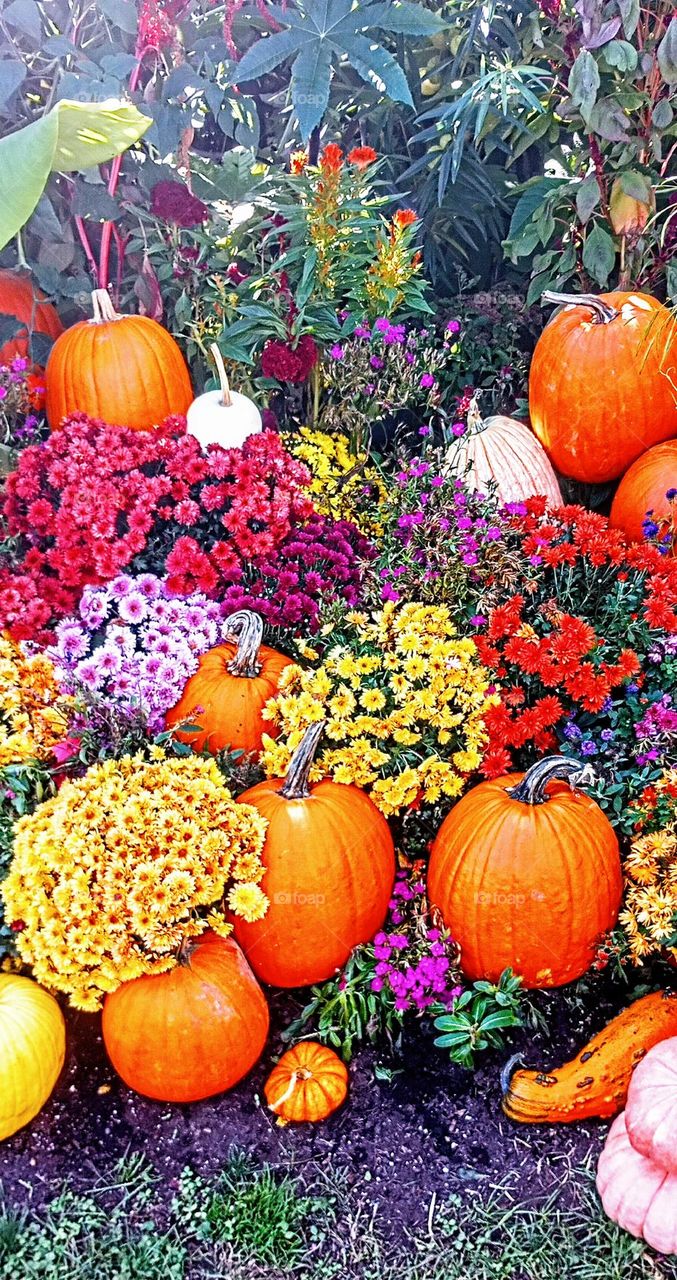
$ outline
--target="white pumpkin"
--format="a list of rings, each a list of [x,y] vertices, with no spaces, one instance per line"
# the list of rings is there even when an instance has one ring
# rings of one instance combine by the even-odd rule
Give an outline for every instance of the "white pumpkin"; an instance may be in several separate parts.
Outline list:
[[[187,432],[198,440],[203,450],[213,444],[226,448],[240,447],[249,436],[262,431],[262,417],[256,404],[248,397],[230,389],[222,356],[217,345],[213,343],[211,350],[218,372],[220,384],[219,389],[203,393],[194,400],[187,411]]]
[[[491,482],[495,484],[498,498],[503,504],[521,502],[532,496],[545,496],[549,506],[560,506],[563,501],[557,478],[544,449],[530,428],[523,423],[502,415],[482,419],[475,397],[469,406],[466,435],[454,441],[446,455],[446,468],[469,484],[475,491],[486,492]]]

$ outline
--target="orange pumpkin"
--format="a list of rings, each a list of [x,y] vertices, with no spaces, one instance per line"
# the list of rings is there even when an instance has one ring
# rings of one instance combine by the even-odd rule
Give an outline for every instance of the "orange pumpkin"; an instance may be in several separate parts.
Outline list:
[[[537,495],[546,497],[550,506],[560,506],[563,500],[555,473],[542,446],[528,426],[521,422],[502,415],[482,419],[475,397],[469,408],[467,420],[467,434],[456,441],[448,450],[446,462],[453,474],[464,479],[476,490],[485,492],[493,483],[498,499],[503,503],[520,502]]]
[[[342,1105],[347,1095],[348,1073],[345,1064],[330,1048],[312,1041],[304,1041],[285,1052],[270,1074],[264,1086],[265,1097],[269,1107],[277,1116],[280,1123],[317,1122],[325,1119]]]
[[[168,1102],[193,1102],[222,1092],[234,1086],[254,1065],[264,1048],[269,1022],[267,1002],[236,942],[208,932],[184,946],[177,966],[164,974],[143,976],[125,983],[105,999],[102,1020],[104,1042],[114,1069],[128,1086],[144,1096]]]
[[[357,787],[324,780],[309,786],[308,775],[324,724],[312,723],[290,763],[286,778],[267,780],[246,791],[239,799],[253,806],[269,821],[262,858],[267,870],[262,884],[271,902],[263,921],[249,923],[237,917],[234,931],[259,979],[279,987],[295,987],[325,980],[344,964],[355,946],[373,937],[385,918],[395,876],[394,846],[387,822],[367,795]]]
[[[0,348],[0,364],[8,364],[14,357],[29,357],[29,334],[36,333],[55,339],[62,333],[63,327],[54,306],[46,300],[29,275],[8,270],[0,270],[0,315],[14,316],[23,326],[16,335],[6,341]]]
[[[646,449],[677,434],[677,324],[666,307],[647,294],[615,292],[600,296],[544,293],[544,301],[566,303],[565,308],[553,317],[538,340],[531,364],[529,387],[529,412],[533,428],[558,472],[581,482],[602,483],[617,479]]]
[[[524,775],[514,774],[483,783],[468,792],[448,814],[433,844],[428,873],[428,896],[461,948],[461,967],[470,978],[496,980],[508,966],[523,977],[526,988],[554,987],[577,979],[590,967],[599,937],[615,924],[622,896],[622,876],[618,843],[611,824],[593,800],[571,789],[591,779],[589,768],[559,756],[544,758]]]
[[[50,354],[45,372],[47,420],[52,430],[59,427],[64,417],[79,411],[114,425],[148,431],[171,414],[185,414],[193,398],[190,376],[183,356],[173,337],[158,322],[147,316],[120,315],[114,310],[108,291],[99,289],[92,293],[94,318],[76,323],[58,338]]]
[[[653,447],[636,460],[623,477],[613,500],[610,517],[611,526],[621,529],[630,541],[640,541],[644,539],[643,524],[650,510],[652,520],[659,526],[659,533],[667,528],[667,524],[672,512],[672,504],[666,495],[670,490],[677,491],[677,439]]]
[[[228,618],[229,630],[238,641],[213,647],[200,658],[197,671],[190,677],[179,701],[166,715],[166,728],[187,724],[199,727],[199,732],[177,732],[177,737],[191,744],[195,750],[216,753],[228,747],[256,754],[261,750],[263,732],[274,738],[279,730],[262,719],[262,711],[267,702],[277,694],[281,674],[292,660],[262,644],[263,624],[259,615],[247,610],[239,610]]]

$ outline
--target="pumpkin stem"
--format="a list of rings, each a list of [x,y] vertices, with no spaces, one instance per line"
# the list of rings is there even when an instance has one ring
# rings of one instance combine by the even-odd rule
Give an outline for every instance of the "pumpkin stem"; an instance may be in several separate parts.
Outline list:
[[[581,765],[579,761],[558,755],[548,757],[538,762],[528,769],[521,781],[516,786],[507,789],[509,794],[514,800],[531,805],[541,804],[547,802],[547,786],[550,781],[556,778],[568,781],[570,786],[577,789],[584,785],[591,785],[596,779],[590,764]]]
[[[116,311],[109,293],[107,289],[97,289],[92,292],[91,296],[93,315],[93,319],[89,323],[99,324],[111,322],[120,318],[120,314]]]
[[[502,1097],[506,1097],[509,1091],[512,1078],[516,1067],[524,1067],[524,1058],[518,1053],[511,1056],[505,1064],[500,1073],[500,1084]]]
[[[593,324],[608,324],[621,314],[619,310],[595,295],[591,294],[579,294],[575,295],[550,291],[543,291],[542,300],[547,303],[577,306],[587,306],[593,313]]]
[[[232,398],[228,379],[222,355],[217,344],[213,343],[210,347],[211,354],[217,369],[221,390],[221,405],[225,407],[232,407]]]
[[[287,1089],[274,1103],[269,1103],[269,1110],[276,1112],[290,1099],[299,1081],[312,1078],[312,1072],[304,1067],[293,1070],[291,1075]]]
[[[306,730],[301,742],[293,754],[285,776],[284,783],[279,793],[286,799],[306,799],[310,794],[308,775],[313,762],[316,750],[325,727],[325,721],[319,721],[311,724]]]
[[[232,613],[227,620],[227,639],[237,640],[237,652],[226,668],[230,674],[238,677],[255,678],[260,674],[262,667],[259,657],[263,634],[263,623],[261,617],[253,611],[243,609]]]
[[[182,940],[177,953],[177,964],[181,966],[187,966],[194,949],[195,940],[185,936]]]
[[[469,434],[477,434],[482,431],[484,423],[482,415],[479,409],[479,392],[475,392],[469,404],[467,414],[467,426]]]

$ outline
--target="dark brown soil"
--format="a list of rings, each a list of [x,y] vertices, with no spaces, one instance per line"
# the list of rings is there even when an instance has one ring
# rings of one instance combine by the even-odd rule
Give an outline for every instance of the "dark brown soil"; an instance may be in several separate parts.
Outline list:
[[[11,1202],[36,1205],[49,1198],[66,1177],[73,1189],[89,1185],[124,1154],[143,1153],[156,1166],[169,1197],[181,1168],[188,1166],[205,1175],[218,1171],[233,1146],[279,1168],[311,1171],[319,1165],[343,1170],[350,1184],[362,1183],[369,1200],[378,1205],[384,1224],[395,1233],[421,1225],[434,1191],[438,1198],[510,1178],[520,1199],[527,1201],[564,1181],[568,1170],[598,1151],[607,1129],[600,1121],[575,1126],[523,1127],[510,1123],[500,1111],[500,1070],[510,1051],[522,1052],[529,1065],[552,1065],[567,1058],[620,1007],[629,1002],[631,993],[617,982],[599,980],[584,990],[539,996],[536,1003],[547,1019],[548,1031],[519,1031],[507,1052],[486,1057],[475,1074],[456,1067],[432,1043],[431,1030],[414,1024],[399,1056],[384,1064],[395,1073],[389,1082],[374,1076],[375,1054],[363,1050],[351,1065],[351,1091],[346,1107],[321,1127],[280,1128],[261,1104],[262,1084],[277,1045],[273,1036],[267,1054],[251,1075],[228,1095],[191,1106],[164,1105],[147,1101],[128,1090],[114,1074],[104,1052],[98,1017],[69,1013],[69,1051],[66,1067],[53,1096],[39,1118],[0,1147],[0,1183]],[[284,1026],[297,1009],[288,996],[274,998],[274,1026]]]

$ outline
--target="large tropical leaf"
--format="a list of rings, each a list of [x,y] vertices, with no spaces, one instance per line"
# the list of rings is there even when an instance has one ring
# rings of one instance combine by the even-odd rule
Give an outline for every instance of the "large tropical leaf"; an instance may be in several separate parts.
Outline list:
[[[93,102],[77,102],[64,99],[41,118],[0,140],[0,249],[18,232],[34,211],[52,171],[67,172],[95,167],[121,153],[139,140],[152,121],[131,104],[119,101]]]

